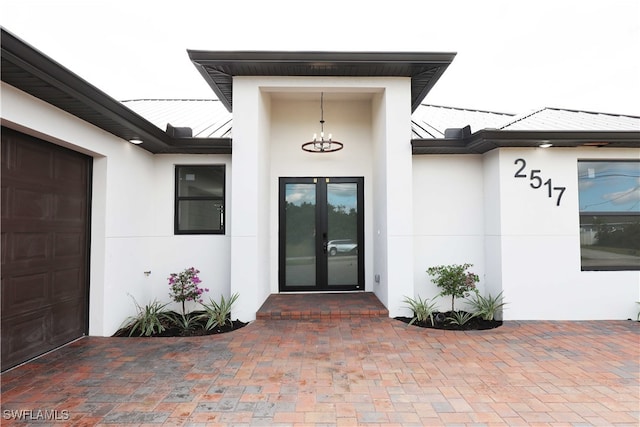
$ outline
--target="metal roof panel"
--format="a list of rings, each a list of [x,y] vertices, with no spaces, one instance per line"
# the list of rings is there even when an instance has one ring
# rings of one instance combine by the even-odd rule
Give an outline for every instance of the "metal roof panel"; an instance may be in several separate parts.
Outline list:
[[[215,99],[137,99],[122,101],[124,105],[141,115],[162,130],[166,130],[167,123],[177,127],[188,127],[192,129],[194,138],[231,138],[231,132],[232,116],[221,102]]]
[[[634,131],[640,130],[640,117],[624,115],[553,108],[548,107],[515,117],[500,128],[504,130],[563,130],[578,131],[582,130],[615,131],[625,130]]]
[[[425,104],[421,104],[412,115],[412,139],[444,138],[445,129],[454,128],[462,128],[469,125],[473,133],[483,129],[500,127],[506,122],[513,119],[513,114],[458,108],[440,106]]]

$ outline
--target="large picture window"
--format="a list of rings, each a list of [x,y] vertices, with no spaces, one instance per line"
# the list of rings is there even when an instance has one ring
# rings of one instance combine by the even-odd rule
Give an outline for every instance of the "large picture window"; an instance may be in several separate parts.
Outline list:
[[[225,165],[177,165],[175,171],[176,180],[175,189],[175,223],[174,228],[175,234],[224,234],[225,179]]]
[[[578,170],[580,222],[581,270],[640,270],[640,161],[578,161]]]

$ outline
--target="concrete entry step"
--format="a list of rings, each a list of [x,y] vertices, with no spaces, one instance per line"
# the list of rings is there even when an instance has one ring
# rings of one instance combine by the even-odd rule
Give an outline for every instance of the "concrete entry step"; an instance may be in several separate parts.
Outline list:
[[[271,320],[298,319],[300,320],[319,319],[365,318],[378,317],[389,317],[389,311],[372,292],[358,292],[356,293],[328,293],[272,294],[267,299],[256,314],[256,319]]]

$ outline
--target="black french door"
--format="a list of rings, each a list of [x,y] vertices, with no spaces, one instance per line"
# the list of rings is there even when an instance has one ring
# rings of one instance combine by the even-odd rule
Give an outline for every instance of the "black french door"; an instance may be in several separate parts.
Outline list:
[[[293,291],[341,291],[364,290],[364,231],[363,192],[364,179],[360,177],[307,177],[303,178],[280,178],[279,187],[279,286],[280,292]]]

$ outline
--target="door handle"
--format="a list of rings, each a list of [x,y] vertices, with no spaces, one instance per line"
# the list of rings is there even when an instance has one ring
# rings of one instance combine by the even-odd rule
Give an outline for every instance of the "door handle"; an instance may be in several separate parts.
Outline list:
[[[327,254],[328,248],[327,233],[323,233],[323,250],[324,254]]]

